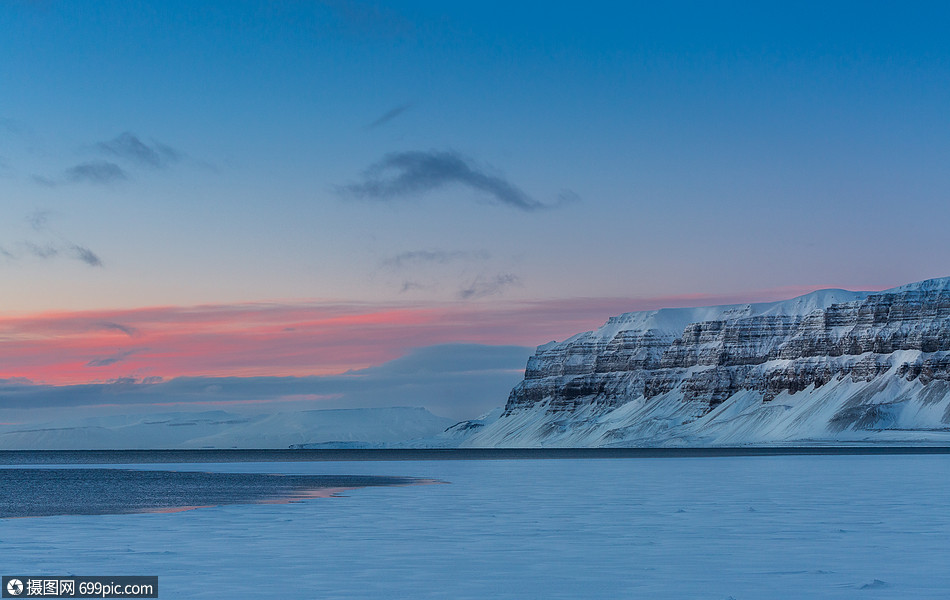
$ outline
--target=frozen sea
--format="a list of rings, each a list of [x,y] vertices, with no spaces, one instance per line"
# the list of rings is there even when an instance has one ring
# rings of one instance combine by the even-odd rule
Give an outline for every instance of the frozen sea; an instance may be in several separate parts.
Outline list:
[[[693,598],[697,599],[832,598],[950,598],[950,455],[818,456],[740,456],[660,458],[267,462],[47,465],[58,468],[106,468],[223,473],[270,473],[327,477],[358,476],[408,477],[441,480],[443,484],[367,487],[293,503],[231,504],[171,513],[73,515],[0,519],[0,574],[158,575],[161,598]]]

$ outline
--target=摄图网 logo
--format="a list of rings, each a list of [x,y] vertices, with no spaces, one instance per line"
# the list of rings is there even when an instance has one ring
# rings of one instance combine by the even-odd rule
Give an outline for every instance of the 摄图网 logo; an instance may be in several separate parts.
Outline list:
[[[14,596],[18,596],[23,592],[24,588],[22,581],[18,579],[10,579],[7,583],[6,589],[9,594]]]

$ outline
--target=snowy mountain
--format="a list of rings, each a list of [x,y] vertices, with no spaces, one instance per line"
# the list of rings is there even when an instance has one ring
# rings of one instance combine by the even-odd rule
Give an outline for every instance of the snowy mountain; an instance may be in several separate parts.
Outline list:
[[[108,416],[37,424],[10,424],[0,426],[0,449],[31,450],[94,449],[230,448],[287,448],[291,446],[338,447],[367,447],[388,445],[415,439],[435,436],[452,424],[452,420],[436,416],[422,408],[376,408],[298,411],[263,415],[242,415],[220,411]]]
[[[456,439],[460,446],[651,446],[830,443],[835,442],[950,443],[950,277],[911,284],[878,293],[823,290],[782,302],[660,310],[629,313],[610,318],[602,328],[540,346],[528,361],[524,380],[512,391],[499,418],[461,422],[439,437]]]

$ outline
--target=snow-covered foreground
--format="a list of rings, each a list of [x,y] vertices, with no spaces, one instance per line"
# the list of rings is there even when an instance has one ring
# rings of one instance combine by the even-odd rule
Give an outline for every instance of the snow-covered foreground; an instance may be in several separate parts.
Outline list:
[[[140,465],[144,469],[411,476],[444,480],[449,484],[363,489],[295,504],[231,505],[176,513],[29,518],[0,521],[2,574],[158,575],[161,598],[712,598],[946,598],[950,583],[950,455],[933,456],[795,456],[716,458],[259,463]]]

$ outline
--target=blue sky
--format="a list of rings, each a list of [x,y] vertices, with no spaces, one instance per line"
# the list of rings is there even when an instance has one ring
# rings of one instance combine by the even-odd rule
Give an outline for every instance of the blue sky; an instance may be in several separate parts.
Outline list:
[[[595,3],[277,2],[79,2],[41,0],[0,3],[0,265],[5,283],[0,312],[16,315],[273,302],[289,306],[333,300],[370,306],[461,307],[469,315],[515,303],[590,300],[590,306],[646,306],[780,298],[822,287],[879,289],[950,273],[945,237],[950,183],[950,39],[946,34],[950,9],[938,3]],[[517,339],[502,335],[495,343],[528,346],[549,341],[534,330]],[[492,342],[463,333],[434,343]],[[416,347],[406,342],[384,357],[391,359]],[[610,315],[588,312],[591,328]]]

